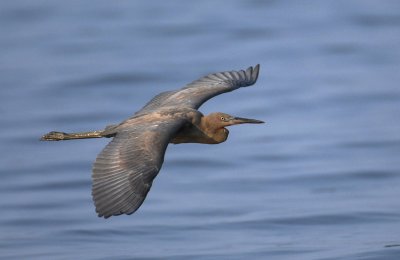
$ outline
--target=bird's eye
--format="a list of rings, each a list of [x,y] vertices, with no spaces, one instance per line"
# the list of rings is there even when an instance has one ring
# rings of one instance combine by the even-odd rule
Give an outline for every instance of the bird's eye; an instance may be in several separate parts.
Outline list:
[[[220,117],[221,121],[225,121],[225,119],[222,115],[222,117]]]

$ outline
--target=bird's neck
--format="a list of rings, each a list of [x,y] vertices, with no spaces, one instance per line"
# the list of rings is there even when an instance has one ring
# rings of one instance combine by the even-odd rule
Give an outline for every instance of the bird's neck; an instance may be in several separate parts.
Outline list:
[[[206,120],[203,117],[200,124],[200,127],[204,134],[205,134],[216,143],[221,143],[225,141],[226,141],[227,138],[229,133],[228,129],[221,127],[217,128],[212,125]]]
[[[227,140],[229,132],[228,129],[224,128],[220,128],[216,130],[215,131],[212,137],[216,142],[217,143],[221,143]]]

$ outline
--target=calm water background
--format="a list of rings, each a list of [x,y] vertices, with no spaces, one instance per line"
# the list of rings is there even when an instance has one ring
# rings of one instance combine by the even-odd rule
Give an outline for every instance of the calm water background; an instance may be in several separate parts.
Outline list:
[[[0,256],[5,259],[311,259],[400,259],[400,1],[238,1],[84,1],[13,1],[0,2],[0,122],[1,126],[0,145]],[[181,145],[169,147],[164,166],[143,206],[134,215],[116,217],[106,220],[97,217],[91,199],[91,166],[96,156],[109,140],[90,140],[44,143],[37,139],[49,130],[78,131],[102,129],[105,125],[118,122],[129,116],[158,92],[179,87],[210,72],[244,68],[261,63],[261,74],[256,86],[223,95],[208,102],[201,108],[202,112],[220,111],[267,121],[267,125],[243,125],[231,128],[230,140],[220,145]]]

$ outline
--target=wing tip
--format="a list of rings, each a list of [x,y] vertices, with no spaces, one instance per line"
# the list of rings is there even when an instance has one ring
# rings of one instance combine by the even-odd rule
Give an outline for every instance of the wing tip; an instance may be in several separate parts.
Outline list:
[[[261,64],[256,64],[253,69],[252,74],[252,78],[254,82],[254,84],[257,80],[259,75],[260,65]]]
[[[255,84],[257,80],[259,75],[260,65],[261,64],[256,64],[253,68],[253,66],[248,67],[245,72],[246,75],[248,75],[249,85],[249,86]]]

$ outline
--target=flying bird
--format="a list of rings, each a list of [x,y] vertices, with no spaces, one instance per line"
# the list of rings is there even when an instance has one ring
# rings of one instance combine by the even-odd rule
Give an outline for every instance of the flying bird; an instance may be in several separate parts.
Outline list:
[[[214,73],[203,77],[177,90],[162,92],[149,101],[144,107],[129,118],[118,124],[108,126],[103,130],[75,133],[68,133],[52,131],[42,136],[41,141],[55,141],[92,138],[112,138],[111,142],[101,151],[94,162],[92,174],[92,195],[98,216],[106,218],[123,214],[132,214],[141,206],[152,185],[153,180],[161,169],[168,144],[192,143],[217,144],[226,141],[229,133],[227,127],[232,125],[248,123],[258,124],[264,122],[259,120],[237,117],[224,113],[218,112],[205,115],[196,110],[206,101],[220,94],[253,85],[257,80],[260,66],[256,65],[245,70]]]

